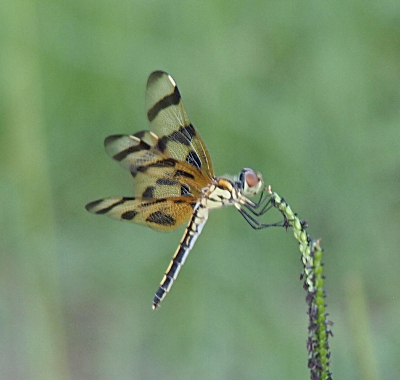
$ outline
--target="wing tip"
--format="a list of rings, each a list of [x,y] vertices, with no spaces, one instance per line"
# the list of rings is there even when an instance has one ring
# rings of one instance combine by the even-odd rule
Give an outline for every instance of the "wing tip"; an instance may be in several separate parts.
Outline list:
[[[85,209],[89,212],[96,213],[95,207],[96,208],[103,200],[104,199],[100,199],[95,201],[90,202],[85,205]]]
[[[113,135],[107,136],[104,140],[104,146],[106,147],[119,139],[120,139],[126,135],[123,134],[115,134],[117,135]]]
[[[149,85],[153,83],[163,76],[165,76],[163,75],[170,76],[165,71],[159,70],[155,70],[150,74],[148,78],[147,85]]]

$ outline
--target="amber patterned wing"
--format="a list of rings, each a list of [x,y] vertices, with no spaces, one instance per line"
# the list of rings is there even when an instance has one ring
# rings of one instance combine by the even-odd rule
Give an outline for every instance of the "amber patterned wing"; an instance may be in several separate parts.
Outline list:
[[[134,223],[148,226],[158,231],[170,231],[178,227],[192,215],[196,203],[193,199],[189,201],[186,197],[179,197],[163,199],[152,199],[152,200],[130,197],[116,197],[97,200],[86,205],[86,209],[90,212],[101,215],[105,215],[118,220],[126,220]]]
[[[185,110],[178,87],[172,77],[163,71],[155,71],[148,77],[146,92],[146,104],[147,116],[150,123],[150,131],[156,134],[159,139],[156,148],[164,155],[190,164],[203,172],[205,176],[212,180],[214,173],[211,160],[206,147],[199,134],[190,121]]]
[[[209,184],[209,180],[203,172],[188,163],[180,161],[174,158],[168,157],[157,149],[159,139],[154,133],[147,131],[142,131],[132,135],[118,135],[110,136],[105,139],[105,146],[107,153],[123,167],[129,170],[134,180],[134,192],[135,196],[143,198],[161,198],[185,196],[199,198],[201,195],[201,189]]]

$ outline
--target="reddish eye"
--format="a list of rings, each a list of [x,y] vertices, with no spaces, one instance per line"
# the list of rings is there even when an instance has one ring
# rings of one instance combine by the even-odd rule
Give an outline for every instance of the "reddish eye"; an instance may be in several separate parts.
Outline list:
[[[253,187],[257,185],[259,183],[260,179],[255,172],[251,169],[247,169],[245,174],[245,178],[246,182],[249,187]]]

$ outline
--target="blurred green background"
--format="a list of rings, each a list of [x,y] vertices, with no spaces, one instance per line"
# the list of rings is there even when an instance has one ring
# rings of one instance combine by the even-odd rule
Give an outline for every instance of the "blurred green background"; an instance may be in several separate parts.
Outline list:
[[[147,128],[144,107],[144,87],[149,73],[159,68],[172,74],[180,88],[188,113],[208,146],[218,175],[238,172],[245,166],[262,172],[265,180],[309,225],[310,236],[322,238],[329,318],[333,321],[332,370],[335,379],[397,379],[400,371],[400,260],[399,256],[400,114],[400,2],[392,0],[370,1],[216,1],[212,2],[178,1],[2,0],[0,15],[0,224],[0,379],[307,379],[307,323],[305,294],[298,276],[302,269],[297,244],[291,233],[279,228],[253,231],[233,208],[214,211],[172,290],[158,311],[151,311],[151,300],[184,230],[165,235],[143,227],[91,215],[84,210],[85,203],[105,196],[132,195],[131,177],[105,154],[102,141],[110,134],[130,133]],[[276,209],[265,220],[281,220]]]

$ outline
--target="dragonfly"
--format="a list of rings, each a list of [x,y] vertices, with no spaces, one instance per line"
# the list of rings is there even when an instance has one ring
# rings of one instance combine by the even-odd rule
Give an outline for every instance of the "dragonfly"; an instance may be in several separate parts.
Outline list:
[[[170,290],[207,220],[210,210],[232,204],[255,230],[283,224],[278,223],[270,224],[260,223],[259,218],[271,208],[270,196],[265,188],[261,174],[249,168],[245,168],[236,176],[215,176],[210,155],[201,137],[189,119],[183,104],[179,90],[173,78],[164,71],[155,71],[150,74],[147,83],[145,104],[150,128],[131,135],[123,134],[109,136],[104,140],[105,149],[109,156],[130,172],[134,185],[134,196],[104,198],[89,203],[85,206],[89,212],[150,227],[156,231],[173,231],[189,219],[185,232],[156,292],[153,301],[153,309],[157,308]],[[259,195],[258,201],[254,202],[247,198]]]

